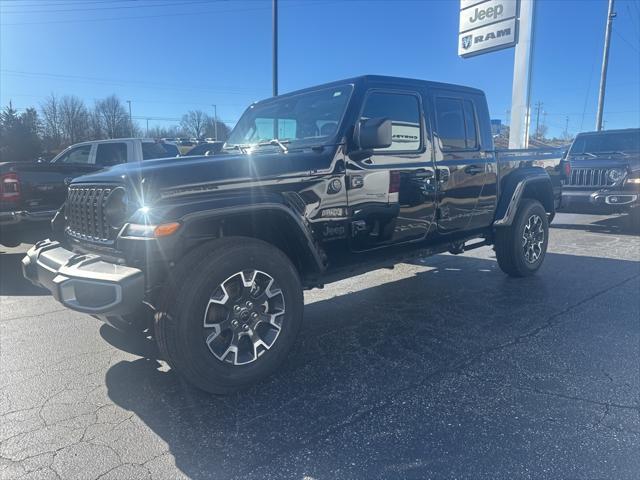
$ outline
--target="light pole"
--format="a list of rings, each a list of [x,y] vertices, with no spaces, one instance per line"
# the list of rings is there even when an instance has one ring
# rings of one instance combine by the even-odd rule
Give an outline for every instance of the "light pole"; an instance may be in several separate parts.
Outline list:
[[[217,119],[217,105],[215,104],[213,104],[214,112],[214,140],[217,141],[218,139]]]
[[[273,0],[272,22],[273,44],[273,63],[272,67],[273,71],[273,95],[274,97],[278,95],[278,9],[277,0]]]
[[[131,101],[129,100],[127,100],[128,105],[129,109],[129,113],[130,129],[130,134],[132,138],[133,136],[133,129],[132,116],[131,105]]]
[[[602,122],[605,94],[609,52],[613,18],[617,15],[613,12],[614,4],[614,0],[609,0],[605,38],[600,84],[598,101],[596,125],[596,130],[601,131],[603,127],[603,120]]]

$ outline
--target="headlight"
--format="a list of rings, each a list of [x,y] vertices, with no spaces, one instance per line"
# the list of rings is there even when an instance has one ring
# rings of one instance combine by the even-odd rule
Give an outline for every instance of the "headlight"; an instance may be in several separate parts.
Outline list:
[[[124,236],[128,237],[149,238],[159,238],[169,236],[175,233],[180,227],[180,223],[173,222],[159,225],[137,224],[129,224],[125,231]]]
[[[612,182],[616,183],[622,179],[624,175],[624,171],[619,169],[611,169],[608,174],[609,178]]]
[[[105,203],[104,212],[105,218],[109,225],[115,228],[119,228],[123,225],[127,218],[128,198],[125,190],[121,187],[117,187],[110,192]]]
[[[626,179],[625,183],[627,184],[631,184],[640,185],[640,177],[636,177],[634,178],[630,178]]]

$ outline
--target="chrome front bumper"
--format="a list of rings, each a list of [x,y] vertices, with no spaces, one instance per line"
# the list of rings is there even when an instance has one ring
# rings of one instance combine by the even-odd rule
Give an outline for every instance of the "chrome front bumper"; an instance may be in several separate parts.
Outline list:
[[[0,212],[0,226],[16,225],[25,222],[39,222],[50,221],[58,210],[49,210],[47,211],[36,212],[18,211],[10,211]]]
[[[55,299],[70,309],[95,315],[100,314],[123,315],[134,311],[139,308],[144,298],[145,286],[143,271],[137,269],[103,261],[100,256],[91,254],[77,254],[62,247],[58,241],[42,240],[32,247],[22,261],[23,275],[34,284],[49,290]]]

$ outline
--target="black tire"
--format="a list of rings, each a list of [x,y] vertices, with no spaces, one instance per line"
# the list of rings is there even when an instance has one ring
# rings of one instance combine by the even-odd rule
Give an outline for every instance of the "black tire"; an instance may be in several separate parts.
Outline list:
[[[214,394],[228,394],[248,387],[273,373],[283,361],[294,342],[301,327],[303,314],[303,291],[296,268],[284,253],[266,242],[246,237],[230,237],[210,242],[191,252],[174,271],[170,283],[163,296],[165,300],[164,305],[156,315],[155,326],[155,335],[161,355],[179,373],[198,388]],[[271,277],[278,288],[284,311],[279,317],[280,327],[271,346],[257,354],[258,348],[254,347],[254,360],[245,364],[234,364],[239,358],[238,350],[233,356],[233,363],[229,363],[227,358],[219,359],[207,343],[205,325],[211,304],[210,300],[219,287],[240,273],[242,282],[246,271],[258,271]],[[237,301],[232,299],[223,308],[226,318],[237,318],[229,306]],[[253,324],[251,332],[257,332],[258,326]],[[269,309],[267,300],[266,306],[256,308]],[[235,332],[240,336],[248,334],[241,332]],[[258,282],[254,276],[254,286]],[[235,296],[230,293],[227,298]],[[255,289],[251,287],[243,291]]]
[[[629,229],[633,232],[637,232],[640,233],[640,206],[632,208],[629,212],[627,221]]]
[[[4,237],[0,237],[0,245],[10,248],[13,248],[18,246],[22,243],[18,238],[10,236],[2,236]]]
[[[516,216],[511,226],[505,227],[497,227],[495,235],[495,250],[499,266],[508,275],[514,277],[525,277],[534,274],[541,266],[545,257],[549,238],[548,217],[541,203],[532,199],[523,199],[520,203]],[[534,225],[536,233],[535,244],[540,240],[538,232],[540,230],[542,234],[542,243],[534,248],[532,255],[531,250],[526,250],[523,244],[524,234],[529,235],[525,230],[528,224],[536,218]],[[533,259],[536,253],[538,258]],[[527,247],[531,246],[528,242]]]

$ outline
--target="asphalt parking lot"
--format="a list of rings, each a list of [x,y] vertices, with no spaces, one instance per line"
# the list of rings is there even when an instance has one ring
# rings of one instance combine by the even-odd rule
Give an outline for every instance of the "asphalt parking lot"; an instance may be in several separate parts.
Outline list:
[[[280,373],[249,391],[225,398],[211,397],[185,384],[161,360],[149,339],[127,337],[87,316],[67,310],[19,277],[19,262],[27,246],[4,250],[0,257],[0,476],[7,479],[242,478],[342,479],[351,478],[462,478],[637,479],[640,475],[640,237],[627,230],[622,217],[558,214],[552,227],[550,252],[538,276],[515,281],[500,273],[490,247],[459,256],[442,255],[353,278],[306,294],[305,325],[296,349]]]

